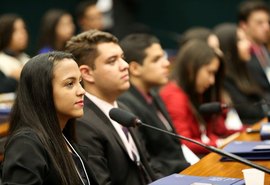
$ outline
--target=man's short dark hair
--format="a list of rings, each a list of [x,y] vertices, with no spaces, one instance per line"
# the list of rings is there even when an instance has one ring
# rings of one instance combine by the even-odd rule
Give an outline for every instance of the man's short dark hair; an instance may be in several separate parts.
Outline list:
[[[270,10],[269,9],[268,3],[267,5],[264,1],[258,0],[248,0],[250,1],[246,1],[242,2],[239,6],[238,13],[238,22],[244,21],[245,22],[246,22],[251,14],[252,13],[255,11],[264,11],[269,14]]]

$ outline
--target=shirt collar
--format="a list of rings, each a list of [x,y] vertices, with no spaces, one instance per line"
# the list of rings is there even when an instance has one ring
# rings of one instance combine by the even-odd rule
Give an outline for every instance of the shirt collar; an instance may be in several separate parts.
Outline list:
[[[87,92],[85,94],[86,98],[87,97],[97,105],[108,118],[110,118],[109,115],[109,111],[113,108],[118,108],[118,105],[116,101],[115,100],[112,106],[110,103],[109,103],[91,94]]]
[[[148,104],[152,104],[153,100],[153,98],[150,93],[151,92],[145,93],[144,92],[144,91],[139,88],[135,87],[135,89],[139,90],[138,91],[144,98]]]

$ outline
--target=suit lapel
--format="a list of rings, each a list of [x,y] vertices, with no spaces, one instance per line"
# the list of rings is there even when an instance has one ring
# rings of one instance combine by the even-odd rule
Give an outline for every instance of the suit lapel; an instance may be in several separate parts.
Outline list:
[[[169,115],[165,106],[162,102],[162,101],[159,96],[157,96],[156,92],[152,91],[150,91],[151,96],[153,97],[153,101],[154,103],[158,108],[166,119],[170,125],[173,130],[174,134],[176,132],[170,117],[169,116]]]
[[[112,131],[113,135],[119,144],[122,148],[127,154],[128,156],[128,153],[124,144],[122,140],[112,124],[110,120],[101,110],[101,109],[88,98],[85,95],[84,101],[85,105],[85,109],[90,109],[87,111],[92,111],[102,122],[99,124],[104,124]]]
[[[139,102],[143,104],[143,106],[147,108],[147,110],[150,110],[149,114],[153,119],[154,120],[158,119],[161,122],[160,118],[158,116],[155,112],[157,107],[158,108],[160,112],[161,112],[168,122],[175,133],[175,130],[171,120],[164,105],[163,106],[162,100],[155,94],[157,93],[152,90],[150,92],[151,97],[152,95],[153,100],[152,105],[148,104],[145,99],[137,89],[133,86],[131,86],[130,91],[131,94],[136,97],[139,101]],[[162,124],[164,127],[165,130],[166,128],[166,127]],[[156,106],[156,108],[154,107]]]

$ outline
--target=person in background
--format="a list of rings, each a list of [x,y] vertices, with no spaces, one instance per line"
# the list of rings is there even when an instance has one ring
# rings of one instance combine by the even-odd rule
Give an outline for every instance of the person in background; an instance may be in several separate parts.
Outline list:
[[[1,23],[0,32],[0,69],[6,76],[14,78],[19,81],[21,70],[25,63],[29,60],[29,56],[25,53],[24,52],[27,47],[28,43],[28,34],[24,20],[18,15],[16,14],[4,14],[0,16],[0,25]]]
[[[180,47],[186,43],[191,40],[196,39],[204,41],[211,47],[217,50],[217,51],[220,50],[219,41],[217,37],[214,32],[210,29],[203,27],[192,27],[184,32],[182,37],[180,39]]]
[[[246,35],[244,31],[236,25],[231,23],[224,23],[215,27],[214,32],[219,37],[220,47],[224,55],[225,63],[225,89],[228,94],[230,99],[228,103],[234,106],[240,118],[244,124],[251,124],[257,122],[265,117],[265,115],[260,102],[263,98],[263,92],[253,80],[248,72],[247,65],[251,58],[250,48],[251,44]]]
[[[46,12],[42,18],[38,41],[38,53],[44,53],[55,50],[59,51],[63,51],[66,43],[74,34],[75,30],[75,26],[71,14],[64,10],[58,9],[51,9]]]
[[[163,100],[175,126],[177,133],[187,137],[212,146],[218,147],[222,145],[223,141],[222,137],[225,137],[235,132],[226,129],[224,122],[226,115],[225,111],[221,114],[201,115],[199,111],[199,107],[201,104],[215,101],[222,102],[222,84],[224,65],[218,54],[215,53],[214,49],[210,48],[206,42],[204,41],[194,39],[188,42],[180,49],[175,61],[175,65],[173,69],[173,73],[172,80],[161,89],[160,94]],[[209,152],[198,145],[186,141],[182,142],[195,153],[201,156]]]
[[[87,165],[84,157],[75,143],[74,128],[75,118],[83,116],[83,98],[85,91],[80,84],[81,80],[81,74],[78,67],[71,54],[60,52],[50,52],[52,53],[43,54],[33,57],[24,67],[22,71],[16,99],[11,113],[9,135],[5,147],[4,157],[2,165],[2,180],[3,184],[28,184],[51,185],[91,185],[97,185],[94,173]]]
[[[265,45],[267,42],[270,29],[269,23],[270,19],[270,15],[269,17],[270,12],[268,4],[263,1],[248,0],[250,1],[244,1],[239,5],[238,14],[238,24],[243,30],[246,34],[251,43],[251,60],[247,64],[250,75],[253,79],[269,98],[270,95],[270,62],[269,53]]]
[[[83,84],[86,91],[86,95],[84,99],[85,104],[84,109],[85,114],[82,118],[77,120],[76,128],[79,144],[87,146],[88,152],[88,159],[89,165],[91,164],[97,175],[98,180],[100,184],[125,185],[144,185],[149,183],[157,178],[158,169],[153,167],[148,163],[147,154],[137,137],[134,129],[127,129],[109,117],[109,113],[112,108],[126,108],[116,100],[122,93],[128,89],[130,85],[129,80],[129,75],[128,70],[129,66],[124,59],[124,55],[122,50],[118,43],[118,39],[109,33],[96,30],[90,30],[73,37],[67,44],[66,51],[72,53],[76,58],[82,74]]]
[[[166,59],[164,51],[161,46],[159,41],[155,36],[141,33],[142,34],[132,34],[128,35],[121,40],[120,45],[124,52],[125,58],[129,65],[130,80],[131,86],[128,91],[124,93],[119,97],[119,101],[123,103],[143,122],[159,128],[165,130],[176,133],[175,129],[172,123],[164,104],[155,89],[167,83],[168,81],[170,62]],[[178,173],[190,165],[185,158],[181,146],[181,141],[178,139],[157,131],[144,127],[140,127],[139,130],[142,142],[144,142],[150,156],[156,164],[161,166],[162,171],[161,171],[164,176],[175,173]]]
[[[82,1],[77,5],[76,12],[77,23],[79,27],[79,31],[82,32],[87,31],[91,29],[103,30],[104,26],[103,25],[103,15],[101,11],[98,8],[96,4],[98,2],[95,0],[88,0],[86,1]]]

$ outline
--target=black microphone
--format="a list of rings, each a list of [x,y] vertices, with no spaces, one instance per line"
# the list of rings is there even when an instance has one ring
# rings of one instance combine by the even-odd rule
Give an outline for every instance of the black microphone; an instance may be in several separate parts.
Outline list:
[[[204,115],[212,114],[216,114],[222,112],[222,110],[229,108],[230,106],[226,104],[218,102],[208,102],[210,103],[205,103],[199,106],[199,112]]]
[[[114,108],[110,110],[109,114],[110,118],[122,125],[126,127],[144,126],[170,135],[179,138],[177,139],[182,139],[191,142],[200,146],[210,151],[218,154],[222,156],[227,157],[236,161],[242,163],[270,174],[270,169],[264,167],[251,162],[251,161],[245,159],[231,153],[222,150],[215,147],[211,146],[205,144],[178,134],[173,133],[147,124],[142,122],[140,119],[133,114],[124,110],[118,108]]]
[[[260,105],[264,113],[265,117],[267,117],[269,123],[270,121],[270,106],[269,108],[270,102],[264,99],[261,100],[256,102],[250,103],[242,103],[234,105],[230,105],[223,103],[218,102],[214,102],[204,103],[199,106],[199,112],[204,115],[217,114],[222,112],[222,110],[235,107],[248,106],[256,106]]]
[[[233,106],[226,104],[218,102],[211,102],[207,103],[204,103],[199,106],[199,112],[204,115],[208,115],[221,113],[223,111],[221,110],[227,109],[233,107]],[[266,112],[268,113],[267,117],[269,123],[270,117],[270,111],[266,111],[266,109],[268,108],[267,106],[267,102],[262,100],[262,101],[257,102],[252,104],[251,105],[257,105],[262,104],[262,107],[266,115]],[[250,134],[253,133],[260,133],[260,130],[262,129],[256,129],[248,128],[247,127],[246,132]],[[240,104],[239,105],[235,105],[237,106],[235,107],[244,105],[246,106],[250,106],[250,105]]]

